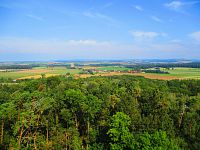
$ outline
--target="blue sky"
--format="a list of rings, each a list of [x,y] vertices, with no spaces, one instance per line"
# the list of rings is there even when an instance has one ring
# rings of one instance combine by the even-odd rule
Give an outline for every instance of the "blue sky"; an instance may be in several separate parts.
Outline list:
[[[200,58],[200,0],[121,0],[0,0],[0,61],[25,60],[56,60],[60,59],[64,60],[71,59],[132,59],[155,58]]]

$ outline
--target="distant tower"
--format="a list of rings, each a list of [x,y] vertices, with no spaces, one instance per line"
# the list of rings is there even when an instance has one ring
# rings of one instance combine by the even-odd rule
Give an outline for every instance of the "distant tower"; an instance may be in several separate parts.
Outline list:
[[[75,68],[75,67],[74,63],[71,63],[70,66],[71,68]]]

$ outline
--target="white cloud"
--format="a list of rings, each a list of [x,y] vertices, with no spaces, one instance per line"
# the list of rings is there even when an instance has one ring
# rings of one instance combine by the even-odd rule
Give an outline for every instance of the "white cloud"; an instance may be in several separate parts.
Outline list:
[[[52,59],[56,60],[61,59],[65,60],[70,59],[120,59],[143,58],[173,58],[177,57],[194,58],[200,58],[199,47],[198,43],[197,45],[185,42],[171,43],[172,42],[166,43],[167,42],[161,43],[155,42],[153,41],[149,43],[148,42],[138,43],[137,42],[131,43],[118,43],[107,41],[100,41],[93,39],[71,40],[48,40],[21,38],[10,38],[0,37],[0,59],[11,60],[15,59],[30,60],[35,59],[48,60]],[[152,32],[142,33],[137,32],[137,37],[153,38],[155,37],[162,36],[161,33]]]
[[[168,37],[168,34],[163,32],[159,32],[147,31],[130,31],[130,33],[134,39],[136,43],[137,42],[139,43],[144,41],[148,43],[148,41],[151,42],[155,39],[159,37],[161,38],[165,38]]]
[[[95,18],[95,15],[89,12],[83,12],[83,15],[87,17],[94,18]]]
[[[166,33],[162,32],[158,34],[163,37],[168,37],[168,34]]]
[[[103,6],[103,8],[107,8],[112,6],[114,4],[111,2],[108,3]]]
[[[138,31],[131,31],[130,33],[133,37],[135,40],[140,40],[138,41],[147,40],[151,40],[159,36],[161,34],[156,32],[152,32]]]
[[[83,12],[83,15],[87,17],[93,18],[107,20],[105,21],[113,22],[114,20],[114,19],[108,16],[101,13],[97,13],[87,12]]]
[[[95,15],[98,19],[99,18],[112,22],[114,22],[114,19],[106,15],[100,13],[96,13]]]
[[[26,17],[36,20],[40,21],[44,21],[44,17],[43,19],[42,17],[31,14],[27,14]]]
[[[172,1],[172,2],[164,4],[164,6],[172,10],[179,12],[184,12],[184,8],[190,6],[191,6],[200,2],[196,1],[184,2],[180,1]]]
[[[179,1],[173,1],[170,3],[166,3],[165,6],[171,9],[176,10],[180,9],[183,5],[184,7],[184,3]]]
[[[141,6],[137,5],[136,5],[133,7],[139,11],[144,11],[144,10]]]
[[[4,37],[0,38],[0,51],[3,52],[11,52],[13,51],[25,53],[39,53],[54,54],[69,53],[67,52],[72,53],[75,51],[87,51],[89,54],[90,50],[91,52],[94,50],[108,50],[111,48],[115,47],[115,44],[109,41],[99,41],[90,39],[82,40],[52,40],[54,39],[46,40],[40,40],[25,38],[2,38]]]
[[[37,57],[35,58],[42,58],[46,60],[53,59],[65,59],[65,60],[69,58],[74,59],[78,58],[83,59],[107,59],[130,58],[134,56],[135,56],[136,51],[140,49],[135,47],[137,46],[131,45],[121,44],[108,41],[99,41],[91,39],[89,41],[88,39],[84,40],[85,39],[79,40],[40,40],[24,38],[10,38],[0,37],[0,59],[4,56],[5,58],[9,58],[12,56],[16,58],[14,59],[19,59],[15,56],[19,56],[25,59],[29,59],[29,58],[25,56],[30,56],[32,55]]]
[[[174,40],[170,40],[169,43],[179,43],[183,42],[179,39],[172,39]]]
[[[162,23],[164,21],[159,18],[155,16],[151,16],[151,19],[157,22]]]
[[[93,19],[97,19],[101,21],[103,21],[104,24],[115,27],[119,27],[121,24],[122,23],[118,21],[111,17],[104,14],[97,12],[93,12],[89,11],[87,12],[83,12],[82,15],[86,17],[92,18]]]
[[[67,43],[74,45],[93,45],[97,44],[97,41],[95,40],[69,40]]]
[[[47,51],[51,50],[62,49],[78,47],[84,47],[91,46],[95,47],[102,46],[109,46],[113,44],[112,42],[108,41],[99,41],[90,39],[82,40],[52,40],[54,39],[46,40],[38,40],[26,38],[0,38],[0,47],[3,48],[11,48],[11,47],[15,49],[15,48],[27,51],[29,50],[32,51],[32,50],[39,51],[42,49],[45,51],[47,50]]]
[[[190,37],[198,42],[200,42],[200,31],[196,31],[198,32],[194,32],[189,35]]]

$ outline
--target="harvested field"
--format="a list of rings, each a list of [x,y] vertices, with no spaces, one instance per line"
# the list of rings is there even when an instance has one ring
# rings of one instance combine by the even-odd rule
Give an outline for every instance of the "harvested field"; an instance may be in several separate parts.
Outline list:
[[[113,72],[109,72],[111,73],[97,74],[93,75],[89,74],[85,74],[75,75],[76,80],[78,78],[86,78],[96,76],[107,76],[122,75],[129,75],[138,76],[142,76],[146,78],[153,79],[167,80],[182,79],[174,76],[162,76],[158,74],[157,76],[157,74],[153,74],[139,73],[127,73]]]
[[[18,73],[45,73],[50,72],[53,70],[47,69],[25,69],[27,70],[18,71]]]
[[[162,76],[158,74],[154,74],[142,73],[134,73],[130,75],[141,76],[142,76],[146,78],[153,79],[167,80],[182,79],[180,77],[172,76]]]
[[[18,80],[31,79],[37,79],[42,78],[42,75],[32,75],[34,76],[29,76],[18,78],[16,79]],[[60,74],[45,74],[45,78],[46,77],[58,76]]]

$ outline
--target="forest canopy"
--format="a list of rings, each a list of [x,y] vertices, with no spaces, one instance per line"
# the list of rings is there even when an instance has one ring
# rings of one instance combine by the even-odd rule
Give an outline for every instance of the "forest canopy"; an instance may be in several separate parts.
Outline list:
[[[62,149],[77,150],[81,149],[98,150],[112,149],[114,150],[155,149],[190,149],[194,150],[200,149],[200,80],[178,80],[166,81],[146,79],[142,77],[137,77],[124,75],[122,76],[100,77],[93,77],[85,79],[74,79],[71,77],[53,77],[34,80],[23,81],[18,84],[0,84],[0,93],[0,149]]]

